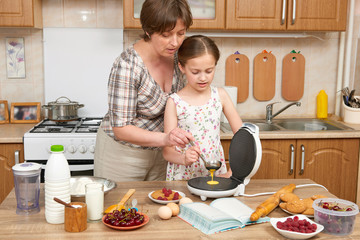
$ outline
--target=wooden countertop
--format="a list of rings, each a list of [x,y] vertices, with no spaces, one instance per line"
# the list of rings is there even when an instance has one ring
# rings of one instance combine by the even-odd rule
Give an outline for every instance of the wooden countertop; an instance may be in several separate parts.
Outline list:
[[[237,229],[217,234],[207,235],[196,229],[177,217],[173,217],[169,220],[162,220],[158,217],[157,212],[158,208],[163,205],[152,202],[148,197],[149,192],[165,187],[183,192],[194,201],[202,202],[197,195],[191,195],[186,186],[186,181],[178,181],[166,182],[158,181],[156,182],[125,182],[117,183],[117,187],[105,195],[105,207],[109,206],[119,201],[125,194],[129,188],[135,188],[136,191],[132,198],[136,198],[139,201],[137,206],[140,211],[147,214],[150,218],[150,222],[143,227],[136,230],[128,231],[121,231],[110,229],[100,222],[92,223],[88,223],[87,230],[80,233],[69,233],[64,230],[64,224],[53,225],[46,222],[44,214],[44,190],[42,185],[40,196],[40,203],[41,209],[40,213],[28,216],[16,215],[16,203],[14,190],[10,193],[0,206],[0,239],[38,239],[36,240],[48,239],[121,239],[213,239],[285,239],[268,223],[247,226],[241,229]],[[253,194],[263,192],[275,192],[285,185],[290,183],[288,179],[276,180],[266,180],[254,179],[246,186],[245,194]],[[297,189],[293,192],[302,198],[310,197],[314,194],[323,194],[331,197],[335,197],[322,188],[314,186]],[[342,237],[321,233],[313,238],[320,239],[360,239],[360,218],[357,217],[354,230],[351,235]],[[241,201],[254,209],[262,202],[270,196],[268,195],[255,197],[236,197]],[[285,217],[290,215],[277,208],[269,214],[269,217]],[[301,184],[314,183],[313,181],[305,179],[294,179],[290,181],[297,185]],[[205,202],[210,203],[212,199]],[[73,201],[82,199],[72,199]]]
[[[24,133],[25,133],[32,128],[35,124],[33,123],[29,123],[25,124],[0,124],[0,143],[23,143],[23,139]]]

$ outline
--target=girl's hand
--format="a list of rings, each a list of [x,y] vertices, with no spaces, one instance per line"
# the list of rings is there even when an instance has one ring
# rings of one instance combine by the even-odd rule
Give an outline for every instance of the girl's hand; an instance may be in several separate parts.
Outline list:
[[[166,133],[165,142],[165,146],[176,146],[184,148],[189,142],[195,140],[191,133],[176,127],[167,134]]]
[[[189,166],[196,162],[199,158],[200,154],[200,148],[197,146],[193,146],[189,148],[188,148],[185,153],[184,165],[187,166]]]

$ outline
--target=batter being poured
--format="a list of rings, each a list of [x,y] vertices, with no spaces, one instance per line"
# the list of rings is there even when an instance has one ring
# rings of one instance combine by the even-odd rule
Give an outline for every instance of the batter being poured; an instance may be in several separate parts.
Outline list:
[[[210,171],[211,177],[211,181],[207,181],[207,184],[211,185],[215,185],[220,184],[218,183],[220,182],[216,181],[213,180],[215,171],[221,167],[205,167]]]

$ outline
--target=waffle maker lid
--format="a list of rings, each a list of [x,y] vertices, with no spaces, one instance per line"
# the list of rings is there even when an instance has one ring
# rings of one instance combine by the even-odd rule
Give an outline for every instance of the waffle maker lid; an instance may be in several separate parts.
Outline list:
[[[258,156],[259,149],[261,153],[261,146],[260,141],[258,135],[258,128],[256,125],[249,123],[245,123],[234,135],[231,141],[229,152],[229,160],[232,171],[232,176],[229,178],[224,178],[214,177],[214,180],[219,182],[219,184],[213,185],[207,184],[207,181],[211,180],[211,177],[199,177],[188,180],[188,185],[194,188],[209,191],[223,191],[230,190],[236,188],[240,184],[244,182],[244,179],[256,173],[259,162],[259,157],[261,162],[261,157],[262,156]]]

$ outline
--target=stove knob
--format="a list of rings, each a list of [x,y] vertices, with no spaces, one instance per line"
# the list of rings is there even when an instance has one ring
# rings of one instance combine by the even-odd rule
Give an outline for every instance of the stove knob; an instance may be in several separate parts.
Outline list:
[[[87,149],[85,145],[80,145],[78,148],[78,149],[80,153],[84,153],[88,150]]]
[[[89,151],[92,153],[96,152],[95,151],[95,146],[94,145],[90,145],[89,147]]]
[[[70,153],[75,153],[76,151],[76,147],[74,145],[70,145],[67,147],[67,151]]]

